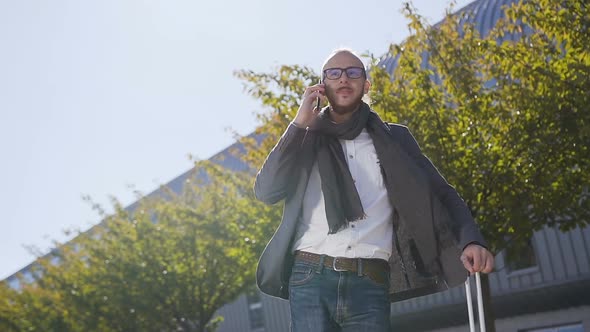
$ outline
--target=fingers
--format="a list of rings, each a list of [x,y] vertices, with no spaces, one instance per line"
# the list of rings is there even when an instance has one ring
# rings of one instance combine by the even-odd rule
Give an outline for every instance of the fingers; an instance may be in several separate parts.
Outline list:
[[[325,99],[324,93],[325,89],[323,84],[318,84],[313,86],[308,87],[304,92],[302,101],[298,111],[293,121],[297,126],[304,128],[310,125],[314,120],[320,111],[317,107],[316,102],[318,97],[323,100]]]
[[[482,263],[482,255],[481,250],[477,250],[480,248],[477,248],[474,252],[472,256],[472,267],[473,271],[472,273],[481,271]]]
[[[474,270],[477,272],[489,273],[492,272],[494,265],[494,258],[492,254],[486,249],[482,247],[480,247],[478,251],[476,256],[478,256],[480,261],[480,263],[479,267],[474,266]]]
[[[461,257],[461,262],[462,260],[463,265],[468,272],[470,272],[470,274],[474,273],[472,266],[471,261],[467,256],[468,255],[463,254]]]
[[[304,93],[303,97],[304,101],[307,100],[316,100],[318,97],[323,99],[325,91],[324,86],[323,84],[316,84],[316,85],[308,87]]]
[[[493,269],[494,265],[494,258],[492,254],[486,249],[478,245],[470,245],[466,247],[461,257],[461,260],[465,268],[472,274],[476,272],[490,273]]]
[[[462,257],[461,255],[461,260],[465,268],[472,274],[476,272],[475,268],[474,267],[474,249],[469,247],[464,250]]]
[[[486,249],[486,261],[485,265],[482,269],[482,272],[487,273],[488,273],[492,272],[494,265],[494,258],[492,254],[488,251]]]

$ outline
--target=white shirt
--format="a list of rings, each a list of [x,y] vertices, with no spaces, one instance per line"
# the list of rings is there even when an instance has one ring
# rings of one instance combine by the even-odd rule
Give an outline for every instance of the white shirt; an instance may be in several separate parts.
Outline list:
[[[377,258],[388,260],[392,251],[392,217],[393,209],[389,201],[378,159],[372,140],[367,131],[365,129],[353,140],[340,140],[348,165],[351,174],[355,184],[365,213],[367,218],[349,223],[348,227],[343,228],[334,234],[328,234],[329,230],[325,209],[324,195],[321,189],[321,180],[317,160],[313,166],[307,185],[293,250],[299,250],[336,257],[367,258]]]

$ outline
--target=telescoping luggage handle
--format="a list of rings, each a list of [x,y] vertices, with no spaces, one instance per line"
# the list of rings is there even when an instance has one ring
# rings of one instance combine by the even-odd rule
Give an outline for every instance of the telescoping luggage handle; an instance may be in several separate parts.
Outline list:
[[[483,306],[483,300],[481,286],[481,281],[480,272],[475,273],[477,295],[477,299],[479,320],[480,332],[486,332],[485,321]],[[472,299],[471,292],[471,277],[468,277],[465,283],[466,297],[468,306],[469,322],[471,332],[476,332],[475,327],[473,309]]]

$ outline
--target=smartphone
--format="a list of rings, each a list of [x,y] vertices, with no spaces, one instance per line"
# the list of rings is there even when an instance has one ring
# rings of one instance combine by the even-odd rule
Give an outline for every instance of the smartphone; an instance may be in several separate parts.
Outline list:
[[[317,98],[316,104],[317,103],[316,107],[318,112],[321,110],[321,99],[322,98],[318,97]],[[319,83],[320,84],[322,84],[322,80],[320,76]]]

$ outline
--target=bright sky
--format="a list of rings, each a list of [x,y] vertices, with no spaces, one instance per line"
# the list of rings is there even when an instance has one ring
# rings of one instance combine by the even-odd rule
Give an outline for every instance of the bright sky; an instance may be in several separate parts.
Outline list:
[[[390,43],[398,43],[408,35],[407,22],[400,12],[402,1],[301,0],[295,1],[260,0],[191,1],[187,0],[110,0],[90,1],[68,0],[0,0],[0,205],[0,281],[35,260],[25,247],[32,245],[44,250],[50,248],[53,240],[66,241],[63,230],[69,228],[87,229],[101,219],[81,197],[87,195],[109,209],[109,197],[114,196],[126,205],[134,201],[133,189],[148,193],[192,167],[188,154],[206,159],[233,143],[228,127],[244,135],[253,131],[256,125],[254,113],[260,109],[258,102],[244,93],[241,82],[232,75],[235,70],[269,71],[281,64],[309,65],[317,69],[332,49],[343,46],[380,56],[386,52]],[[415,0],[413,5],[433,24],[443,17],[448,0]],[[455,9],[460,8],[472,1],[458,0]]]

